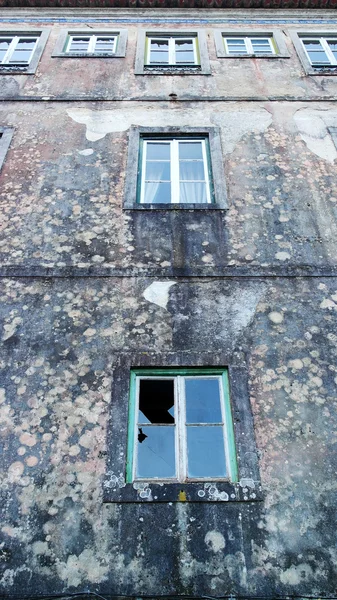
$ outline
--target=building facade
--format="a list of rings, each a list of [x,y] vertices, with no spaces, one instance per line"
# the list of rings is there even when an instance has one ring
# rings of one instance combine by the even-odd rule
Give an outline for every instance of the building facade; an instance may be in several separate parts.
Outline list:
[[[0,71],[1,339],[1,438],[4,445],[0,557],[3,598],[96,593],[104,597],[333,597],[336,589],[336,448],[337,172],[337,16],[332,3],[323,10],[248,8],[134,8],[37,8],[3,8],[0,17]]]

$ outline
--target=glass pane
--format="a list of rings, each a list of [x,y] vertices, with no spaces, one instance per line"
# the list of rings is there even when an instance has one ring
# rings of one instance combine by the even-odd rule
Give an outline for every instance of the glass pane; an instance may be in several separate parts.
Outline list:
[[[231,54],[238,54],[243,55],[248,54],[246,47],[242,47],[236,46],[238,47],[232,47],[228,46],[228,53]]]
[[[319,40],[312,40],[310,41],[304,41],[304,44],[307,51],[310,59],[313,64],[317,63],[330,64],[330,61],[325,52]]]
[[[222,423],[222,418],[220,400],[220,396],[219,379],[198,379],[200,378],[191,379],[185,378],[185,385],[186,407],[186,423]]]
[[[85,38],[72,38],[69,50],[71,52],[75,52],[79,53],[83,52],[87,52],[89,44],[89,37]]]
[[[146,152],[147,160],[170,160],[170,142],[157,143],[153,142],[147,142],[146,147]]]
[[[168,64],[169,62],[169,57],[168,52],[155,52],[151,51],[150,56],[150,64]]]
[[[176,63],[179,64],[193,64],[195,63],[193,50],[190,52],[177,52],[176,55]]]
[[[270,46],[269,41],[266,37],[266,39],[261,38],[257,38],[255,39],[253,38],[252,37],[251,42],[254,47],[256,44],[260,46]]]
[[[333,54],[335,59],[337,59],[337,40],[328,40],[328,43],[331,50]]]
[[[0,39],[0,61],[2,61],[3,60],[11,42],[11,39]]]
[[[180,184],[180,203],[207,203],[206,183],[182,182]]]
[[[175,477],[175,426],[147,426],[145,425],[138,429],[138,440],[137,447],[138,451],[137,474],[137,478],[171,478]]]
[[[155,162],[151,161],[147,161],[146,166],[145,180],[156,181],[170,181],[170,162],[163,162],[157,161]]]
[[[139,394],[139,400],[138,423],[141,424],[146,423],[159,424],[174,424],[174,384],[173,380],[166,379],[162,380],[157,380],[153,379],[145,380],[141,379],[139,383],[140,387]]]
[[[179,159],[202,159],[202,144],[199,140],[195,142],[179,142]]]
[[[171,203],[171,183],[150,183],[146,182],[145,185],[144,203]]]
[[[269,47],[254,46],[253,49],[254,53],[257,54],[273,54],[272,49]]]
[[[175,40],[175,44],[176,52],[185,51],[189,51],[192,49],[193,51],[193,41],[191,40],[177,40],[179,39]]]
[[[204,477],[225,477],[227,474],[224,448],[223,429],[221,426],[187,426],[187,443],[188,465],[188,476],[197,478]]]
[[[150,41],[151,47],[151,51],[154,50],[161,50],[168,51],[169,40],[161,40],[151,39],[151,43]]]
[[[189,180],[195,180],[204,181],[205,179],[204,172],[204,168],[203,161],[180,161],[179,165],[180,167],[180,181]]]
[[[15,49],[12,55],[11,54],[10,63],[15,62],[28,63],[30,59],[36,43],[36,39],[32,39],[28,40],[21,39],[17,44]]]
[[[105,41],[97,41],[95,47],[95,53],[103,54],[108,53],[106,54],[111,54],[114,52],[115,48],[115,44],[114,40],[109,41],[103,40]]]
[[[243,38],[228,38],[227,41],[228,45],[240,45],[244,46],[245,44],[245,42]]]

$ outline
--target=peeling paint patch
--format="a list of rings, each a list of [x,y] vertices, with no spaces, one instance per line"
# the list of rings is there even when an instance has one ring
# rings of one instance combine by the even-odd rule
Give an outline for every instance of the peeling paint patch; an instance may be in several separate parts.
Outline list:
[[[205,542],[209,549],[216,553],[224,549],[226,545],[224,536],[218,531],[213,530],[213,531],[208,531],[205,537]]]
[[[319,110],[308,108],[302,108],[295,113],[294,120],[297,126],[303,140],[311,151],[321,158],[331,163],[335,161],[337,157],[337,150],[329,132],[327,127],[337,127],[337,111],[333,109],[327,110]]]
[[[272,117],[268,111],[262,108],[247,110],[224,111],[207,114],[204,110],[196,107],[185,109],[179,116],[178,123],[176,111],[169,107],[165,112],[165,126],[181,126],[200,127],[200,122],[205,126],[215,125],[222,128],[225,133],[222,139],[222,146],[224,154],[231,153],[239,140],[246,134],[253,131],[259,133],[265,131],[272,122]],[[162,110],[152,109],[146,106],[138,108],[125,107],[119,110],[104,110],[98,111],[85,108],[76,108],[67,110],[68,116],[76,122],[86,126],[86,138],[90,141],[98,141],[110,133],[127,131],[131,125],[136,125],[150,127],[163,127]]]
[[[150,285],[143,293],[143,297],[149,302],[153,303],[167,310],[167,305],[169,298],[169,290],[172,286],[176,284],[176,282],[170,281],[168,282],[155,282]]]

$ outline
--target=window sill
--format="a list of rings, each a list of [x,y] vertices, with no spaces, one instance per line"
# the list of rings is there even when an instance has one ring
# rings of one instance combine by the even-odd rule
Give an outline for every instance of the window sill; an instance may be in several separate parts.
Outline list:
[[[159,210],[194,210],[226,210],[229,208],[213,203],[205,203],[201,204],[193,203],[169,204],[164,203],[148,204],[143,204],[135,203],[130,205],[126,204],[124,206],[124,210],[148,210],[152,211]]]
[[[231,54],[229,55],[222,55],[217,57],[219,58],[230,59],[234,58],[245,59],[252,59],[250,58],[259,59],[288,59],[291,57],[288,55],[275,54],[271,55],[251,54],[244,54],[246,55],[238,54]]]
[[[23,75],[30,74],[34,74],[32,70],[29,69],[29,65],[23,66],[11,65],[7,65],[3,64],[1,65],[0,66],[0,74],[2,75],[11,74],[9,75],[16,74],[25,74]]]
[[[204,72],[200,66],[196,65],[187,67],[169,66],[166,67],[161,65],[159,66],[144,66],[142,73],[136,73],[136,75],[174,75],[172,76],[181,75],[211,75],[211,72]]]
[[[59,54],[54,54],[53,53],[52,58],[100,58],[107,59],[116,58],[120,58],[124,57],[122,55],[114,54],[110,54],[106,53],[106,54],[84,53],[57,53]]]
[[[103,502],[108,503],[117,503],[172,502],[252,502],[264,501],[263,495],[260,484],[250,479],[243,479],[238,483],[222,482],[218,481],[214,482],[209,481],[188,483],[168,483],[136,482],[127,484],[120,482],[116,476],[112,476],[109,480],[108,476],[104,483]]]
[[[318,76],[316,75],[323,76],[337,76],[337,66],[328,66],[326,67],[320,67],[314,68],[314,67],[306,69],[306,71],[307,75],[311,75]]]

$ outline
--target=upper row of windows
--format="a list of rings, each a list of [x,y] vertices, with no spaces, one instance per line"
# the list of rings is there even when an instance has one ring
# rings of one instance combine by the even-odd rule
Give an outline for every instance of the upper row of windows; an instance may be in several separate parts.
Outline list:
[[[195,32],[166,32],[156,33],[141,31],[139,34],[135,74],[152,73],[196,73],[209,74],[210,70],[207,53],[206,36],[204,31],[200,30]],[[52,57],[97,57],[104,58],[125,56],[126,50],[127,30],[114,31],[74,32],[64,30],[59,37]],[[276,30],[270,33],[250,33],[240,31],[228,33],[217,30],[214,34],[217,56],[223,58],[263,57],[270,58],[289,58],[283,34]],[[48,36],[48,31],[44,30],[37,33],[30,32],[0,35],[0,69],[2,73],[17,71],[31,73],[35,70]],[[290,33],[296,49],[308,73],[328,72],[337,74],[337,34],[310,34],[291,32]]]

